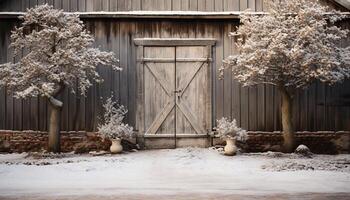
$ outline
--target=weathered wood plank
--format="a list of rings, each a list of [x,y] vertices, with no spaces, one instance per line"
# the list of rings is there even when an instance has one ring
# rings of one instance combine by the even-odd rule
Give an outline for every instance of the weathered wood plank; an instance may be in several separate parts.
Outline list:
[[[225,7],[224,0],[217,0],[215,1],[214,2],[214,11],[218,12],[223,11],[224,11],[224,5]]]
[[[256,0],[248,0],[248,4],[247,7],[252,11],[256,11]]]
[[[191,10],[190,9],[190,0],[180,0],[181,4],[181,6],[180,10],[185,11]]]
[[[70,10],[70,0],[62,0],[62,9],[67,12],[71,11]]]
[[[130,26],[131,25],[126,22],[121,22],[120,25],[120,46],[119,48],[121,49],[120,54],[120,66],[124,69],[121,71],[120,80],[120,96],[121,98],[120,103],[129,109],[128,88],[128,72],[129,68],[128,63],[128,59],[130,47],[129,43],[130,41],[129,34],[128,34]],[[129,113],[127,113],[126,118],[125,120],[128,121],[129,119]]]
[[[256,0],[256,11],[258,12],[263,11],[263,1],[265,0]]]
[[[87,10],[86,7],[86,0],[78,0],[78,11],[83,12],[81,11],[86,11]]]
[[[172,0],[172,9],[173,11],[177,11],[181,10],[181,0],[174,0],[176,1]]]
[[[240,9],[240,3],[239,1],[241,0],[224,0],[224,11],[239,11]]]
[[[189,5],[189,9],[192,11],[198,11],[198,0],[190,0]]]
[[[214,1],[210,0],[205,0],[205,11],[213,11],[215,7]]]
[[[257,86],[254,86],[249,88],[249,130],[257,130],[258,114],[257,101],[258,103],[257,95],[258,89],[257,91]]]
[[[240,0],[240,4],[239,2],[240,7],[240,11],[243,11],[247,9],[248,7],[248,0]]]
[[[70,6],[69,4],[69,9],[71,12],[75,12],[79,10],[78,3],[79,5],[79,0],[70,0],[69,2]]]
[[[231,105],[232,93],[232,72],[230,68],[226,68],[224,72],[223,87],[223,116],[229,119],[232,117],[232,112],[231,114],[232,109]],[[223,64],[222,60],[226,58],[231,55],[232,55],[231,46],[231,39],[228,34],[229,32],[233,31],[233,26],[230,24],[220,24],[223,28],[222,37],[221,35],[223,42],[223,58],[219,61],[215,62],[217,63],[217,67],[221,67]],[[218,71],[218,68],[215,70]],[[218,27],[219,29],[222,27]],[[219,77],[215,77],[216,79]]]
[[[265,88],[266,94],[266,110],[265,108],[266,116],[266,131],[273,131],[274,129],[274,117],[275,113],[274,111],[275,103],[274,94],[274,90],[273,86],[269,85],[266,85],[266,90]]]
[[[54,8],[58,9],[62,9],[63,8],[62,5],[62,0],[54,0],[54,5],[53,3],[54,7]]]
[[[265,124],[266,126],[265,119],[266,98],[265,93],[266,95],[265,85],[262,84],[257,86],[257,126],[256,130],[264,130],[266,129]]]

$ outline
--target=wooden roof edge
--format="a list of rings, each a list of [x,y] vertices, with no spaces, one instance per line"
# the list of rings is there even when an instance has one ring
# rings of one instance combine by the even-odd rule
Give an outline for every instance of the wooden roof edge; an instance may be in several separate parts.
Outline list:
[[[221,12],[213,12],[191,11],[132,11],[114,12],[99,11],[95,12],[68,12],[74,14],[78,14],[82,18],[112,18],[129,19],[127,18],[136,19],[239,19],[241,15],[248,12],[237,11]],[[7,19],[16,18],[19,16],[24,14],[24,12],[0,12],[0,19],[3,18]],[[266,12],[250,12],[248,14],[256,15],[260,15],[269,14]],[[350,18],[350,12],[342,12],[341,14],[347,15],[347,18]],[[326,15],[331,13],[325,13]]]
[[[350,1],[348,0],[332,0],[341,6],[349,10],[350,10]]]

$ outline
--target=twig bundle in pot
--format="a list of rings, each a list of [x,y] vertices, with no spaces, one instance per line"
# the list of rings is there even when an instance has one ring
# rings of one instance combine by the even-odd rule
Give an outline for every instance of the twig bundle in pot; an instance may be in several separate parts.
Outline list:
[[[122,139],[128,139],[133,137],[134,136],[133,127],[123,123],[123,120],[127,111],[124,106],[118,104],[112,100],[112,97],[110,97],[103,106],[105,112],[103,117],[104,123],[104,124],[98,126],[98,131],[102,138],[111,140],[112,144],[110,148],[111,153],[121,153],[123,149],[121,142]]]
[[[237,126],[236,120],[230,121],[226,118],[221,118],[223,119],[217,120],[217,124],[216,131],[217,129],[217,134],[221,139],[226,140],[226,145],[224,148],[225,155],[229,155],[231,156],[236,154],[237,150],[236,141],[246,141],[246,140],[248,136],[245,130]]]

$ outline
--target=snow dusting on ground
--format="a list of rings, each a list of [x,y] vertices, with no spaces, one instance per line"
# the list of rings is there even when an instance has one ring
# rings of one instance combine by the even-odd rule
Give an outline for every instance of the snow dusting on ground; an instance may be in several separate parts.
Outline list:
[[[39,157],[26,154],[0,154],[0,197],[10,197],[28,195],[127,195],[140,194],[144,195],[161,194],[171,195],[198,194],[222,194],[226,195],[233,194],[270,194],[339,193],[350,193],[350,155],[315,155],[311,158],[303,158],[293,154],[264,153],[252,154],[244,154],[232,157],[224,156],[213,149],[183,148],[184,149],[142,151],[115,155],[92,156],[88,155],[62,154],[58,156]]]

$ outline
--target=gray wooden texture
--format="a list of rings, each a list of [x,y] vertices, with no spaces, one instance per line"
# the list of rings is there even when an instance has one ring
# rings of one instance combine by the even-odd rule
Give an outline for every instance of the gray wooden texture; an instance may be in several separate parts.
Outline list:
[[[261,11],[266,10],[266,2],[269,0],[2,0],[0,3],[0,11],[24,11],[29,8],[42,4],[47,3],[57,8],[72,12],[77,11],[81,12],[100,11],[130,11],[137,10],[176,11],[205,11],[209,12],[230,11],[242,11],[249,9],[252,11]],[[322,3],[326,3],[332,7],[338,9],[345,11],[342,7],[332,1],[326,0],[321,0]]]
[[[113,92],[114,98],[129,109],[126,119],[127,122],[134,126],[136,122],[137,77],[141,77],[136,70],[137,65],[136,58],[138,50],[133,42],[135,38],[213,38],[217,40],[212,52],[213,64],[211,84],[212,88],[212,122],[222,117],[235,118],[243,128],[250,130],[270,131],[281,130],[280,103],[280,95],[274,87],[264,85],[248,88],[242,88],[232,77],[229,69],[225,71],[223,80],[217,79],[217,71],[225,57],[238,52],[228,36],[228,32],[235,29],[239,21],[191,20],[117,20],[89,19],[85,21],[87,29],[96,37],[95,47],[115,52],[124,71],[114,72],[110,68],[102,66],[97,67],[99,72],[105,80],[102,84],[95,85],[89,89],[86,97],[65,92],[62,96],[64,103],[62,118],[62,130],[85,130],[89,131],[96,130],[102,111],[102,99],[109,97]],[[350,130],[350,80],[331,87],[319,83],[312,86],[307,90],[300,90],[294,98],[294,121],[297,130],[317,131],[322,130]],[[47,121],[48,111],[46,99],[36,98],[26,100],[19,100],[14,98],[4,90],[0,90],[0,129],[6,129],[21,130],[25,129],[40,130],[47,130]],[[17,24],[16,20],[0,19],[0,62],[13,61],[19,58],[13,58],[11,51],[8,47],[9,43],[10,31]],[[341,45],[350,45],[350,38]],[[349,28],[349,20],[342,25]]]

